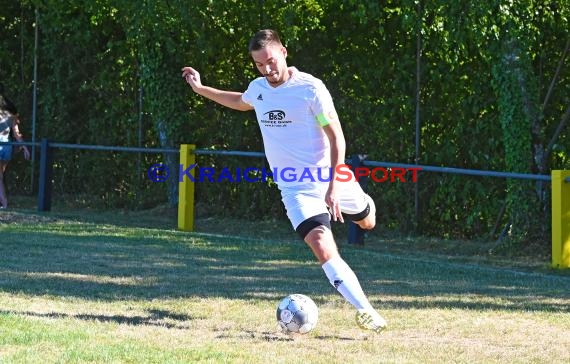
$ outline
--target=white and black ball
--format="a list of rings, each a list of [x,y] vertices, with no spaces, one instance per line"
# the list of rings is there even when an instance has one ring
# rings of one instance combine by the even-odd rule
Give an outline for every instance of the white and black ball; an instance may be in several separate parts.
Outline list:
[[[318,320],[318,308],[312,299],[305,295],[299,294],[292,294],[282,299],[278,306],[276,314],[279,325],[284,332],[289,333],[296,333],[305,334],[315,328]]]

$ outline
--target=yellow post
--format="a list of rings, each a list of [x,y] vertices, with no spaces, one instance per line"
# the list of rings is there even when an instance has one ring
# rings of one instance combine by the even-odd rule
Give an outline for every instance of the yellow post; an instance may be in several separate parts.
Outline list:
[[[570,268],[570,182],[564,181],[570,177],[570,171],[554,170],[552,172],[552,266],[555,268]]]
[[[178,229],[184,231],[193,231],[194,225],[194,204],[195,184],[184,172],[188,170],[195,162],[195,154],[193,153],[195,149],[195,145],[189,144],[182,144],[180,147],[179,195],[178,210]],[[191,168],[188,172],[194,179],[195,176],[195,168]]]

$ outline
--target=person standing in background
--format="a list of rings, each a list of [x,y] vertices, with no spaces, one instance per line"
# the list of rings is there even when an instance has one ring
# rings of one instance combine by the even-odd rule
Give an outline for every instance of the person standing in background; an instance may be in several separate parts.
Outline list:
[[[19,128],[19,117],[17,109],[13,103],[4,94],[4,86],[0,82],[0,142],[9,142],[12,134],[16,141],[21,142],[24,140]],[[8,202],[4,179],[4,174],[7,166],[11,160],[13,155],[13,145],[0,144],[0,209],[4,209],[8,207]],[[23,152],[26,160],[30,160],[30,152],[26,146],[19,146],[19,150]]]

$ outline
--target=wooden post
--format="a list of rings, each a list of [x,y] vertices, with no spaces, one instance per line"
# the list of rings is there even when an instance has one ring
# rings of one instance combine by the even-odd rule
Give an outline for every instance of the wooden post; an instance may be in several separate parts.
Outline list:
[[[570,177],[570,171],[554,170],[551,172],[552,178],[552,266],[555,268],[570,268]]]
[[[195,185],[194,181],[183,172],[195,164],[195,156],[194,151],[196,147],[191,144],[182,144],[180,147],[179,195],[178,210],[178,229],[184,231],[194,231],[194,207]],[[193,167],[188,173],[193,177],[195,177],[195,170]]]

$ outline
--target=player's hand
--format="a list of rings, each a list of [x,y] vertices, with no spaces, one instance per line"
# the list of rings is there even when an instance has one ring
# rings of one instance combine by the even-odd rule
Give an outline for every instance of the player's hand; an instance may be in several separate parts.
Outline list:
[[[333,221],[340,221],[341,223],[345,223],[341,211],[340,202],[337,197],[336,191],[333,183],[331,183],[326,193],[325,198],[325,202],[330,210],[331,216]]]
[[[186,81],[192,88],[195,92],[197,90],[196,89],[201,87],[202,85],[199,72],[194,69],[191,67],[185,67],[183,68],[182,69],[182,76]]]

